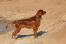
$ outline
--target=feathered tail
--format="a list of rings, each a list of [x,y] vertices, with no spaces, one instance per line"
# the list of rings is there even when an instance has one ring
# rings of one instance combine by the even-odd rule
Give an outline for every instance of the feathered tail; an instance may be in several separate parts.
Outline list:
[[[12,25],[13,24],[15,24],[15,21],[13,21],[11,22],[6,25],[6,29]]]

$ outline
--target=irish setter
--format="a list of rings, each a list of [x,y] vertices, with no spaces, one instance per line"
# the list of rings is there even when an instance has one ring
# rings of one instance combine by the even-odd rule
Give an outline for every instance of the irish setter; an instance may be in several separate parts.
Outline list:
[[[11,22],[6,25],[6,29],[8,26],[12,26],[10,25],[15,24],[15,28],[13,34],[12,32],[12,37],[15,37],[18,32],[20,32],[21,28],[25,28],[24,27],[26,28],[33,29],[35,38],[37,37],[37,34],[38,28],[40,25],[40,23],[42,15],[43,15],[47,12],[46,11],[40,10],[39,9],[35,16],[31,17],[27,19],[16,20]]]

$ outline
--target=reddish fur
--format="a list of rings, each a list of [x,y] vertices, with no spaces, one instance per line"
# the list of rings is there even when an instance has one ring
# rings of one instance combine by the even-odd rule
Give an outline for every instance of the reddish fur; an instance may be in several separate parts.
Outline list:
[[[40,22],[42,15],[44,15],[46,12],[42,10],[38,10],[38,11],[35,16],[32,17],[27,19],[16,20],[11,22],[12,23],[7,24],[6,29],[8,26],[12,26],[10,25],[15,24],[15,28],[13,34],[13,36],[16,36],[17,33],[20,32],[21,28],[25,28],[23,27],[28,28],[32,28],[34,32],[35,38],[37,35],[36,36],[38,29],[39,25],[40,27]]]

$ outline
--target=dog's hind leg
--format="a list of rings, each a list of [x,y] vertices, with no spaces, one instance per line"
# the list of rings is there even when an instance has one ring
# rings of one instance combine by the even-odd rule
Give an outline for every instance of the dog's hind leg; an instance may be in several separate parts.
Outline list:
[[[13,33],[12,34],[12,38],[16,38],[16,34],[19,33],[21,29],[20,25],[18,26],[19,25],[15,25],[15,28]]]

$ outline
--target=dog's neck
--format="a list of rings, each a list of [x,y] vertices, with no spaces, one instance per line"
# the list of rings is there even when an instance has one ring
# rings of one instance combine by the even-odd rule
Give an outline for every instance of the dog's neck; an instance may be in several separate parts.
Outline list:
[[[41,16],[36,15],[37,18],[41,18]]]
[[[40,23],[41,17],[43,16],[40,16],[36,15],[35,18],[36,22],[39,23]]]

